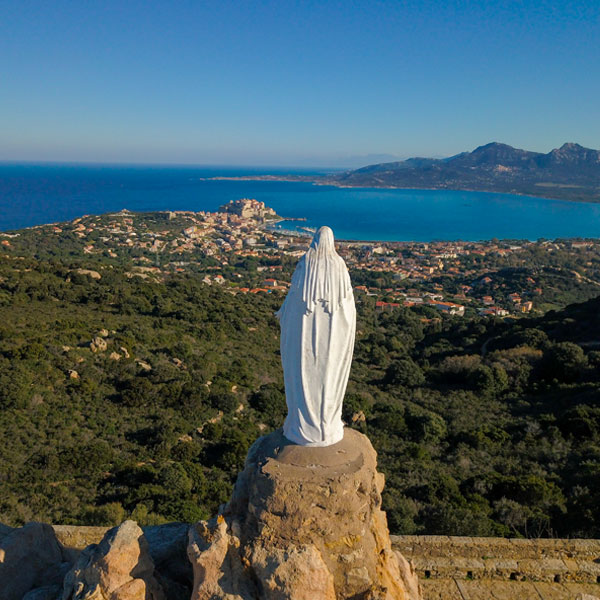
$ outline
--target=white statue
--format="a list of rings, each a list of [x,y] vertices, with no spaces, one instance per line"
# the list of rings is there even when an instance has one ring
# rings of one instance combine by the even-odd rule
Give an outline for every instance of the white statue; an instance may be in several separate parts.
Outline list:
[[[293,275],[290,289],[278,314],[281,328],[281,356],[283,367],[288,414],[284,424],[284,437],[297,444],[307,446],[328,446],[341,440],[344,434],[341,412],[350,369],[355,337],[356,313],[349,273],[343,260],[335,251],[333,232],[329,227],[321,227],[316,233],[307,252],[300,260]]]

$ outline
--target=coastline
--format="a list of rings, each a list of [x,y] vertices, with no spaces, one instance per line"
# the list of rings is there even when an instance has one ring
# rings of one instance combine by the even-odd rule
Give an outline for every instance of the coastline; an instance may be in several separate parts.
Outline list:
[[[383,185],[378,186],[368,185],[349,185],[327,180],[320,180],[310,176],[294,175],[285,176],[267,175],[251,175],[247,176],[220,176],[201,179],[205,181],[239,181],[272,182],[307,183],[322,187],[332,187],[340,189],[381,190],[431,191],[450,191],[492,194],[501,194],[546,200],[591,204],[600,204],[600,196],[596,199],[557,197],[545,195],[535,195],[514,190],[509,191],[495,190],[486,190],[463,187],[450,187],[446,186],[432,187],[414,187]],[[561,190],[565,187],[556,186]]]
[[[45,169],[5,177],[3,182],[5,194],[0,200],[0,231],[8,232],[50,223],[62,223],[87,214],[99,215],[120,210],[125,207],[134,212],[177,211],[216,211],[218,207],[236,198],[254,198],[264,202],[290,223],[278,223],[296,235],[303,232],[297,225],[316,227],[326,223],[333,227],[337,238],[348,242],[389,241],[480,241],[494,238],[520,240],[575,238],[600,238],[600,203],[572,201],[520,194],[427,188],[365,187],[334,182],[335,174],[323,179],[319,174],[240,173],[200,172],[202,182],[179,171],[134,170],[70,171],[67,178],[63,170]],[[307,218],[301,223],[291,220],[299,217]],[[271,186],[270,181],[281,182]]]
[[[494,237],[473,239],[461,238],[433,238],[426,240],[411,239],[401,240],[394,240],[379,238],[356,238],[340,236],[336,238],[336,242],[344,245],[367,244],[389,244],[396,245],[421,243],[426,244],[444,243],[453,244],[487,243],[496,238],[498,242],[509,243],[516,243],[523,242],[532,243],[536,242],[538,238],[512,237]],[[282,222],[307,222],[307,217],[284,217],[280,216],[276,219],[269,220],[258,226],[257,229],[289,237],[298,237],[310,239],[315,233],[310,226],[300,230],[275,227]],[[109,211],[105,213],[86,213],[69,220],[48,222],[7,230],[0,230],[0,238],[8,239],[18,237],[20,232],[48,227],[59,227],[77,220],[91,216],[101,217],[111,215],[115,211]],[[567,236],[554,236],[546,238],[550,242],[563,241],[589,241],[594,242],[600,239],[600,235],[596,236],[585,235],[581,236],[565,235]],[[196,211],[144,210],[136,210],[122,209],[132,214],[189,213],[193,213]]]
[[[415,240],[362,239],[356,238],[336,237],[335,242],[344,245],[365,244],[363,245],[377,244],[400,245],[425,244],[434,244],[438,243],[453,244],[467,244],[488,243],[495,238],[469,239],[451,239],[435,238],[427,241]],[[265,224],[261,229],[274,233],[290,237],[305,237],[308,239],[312,238],[313,233],[289,229],[278,229],[272,226],[283,221],[294,221],[303,219],[289,219],[283,218],[276,221],[271,221]],[[574,241],[593,242],[600,240],[600,236],[596,237],[582,236],[558,236],[560,237],[547,238],[549,242],[563,241],[570,242]],[[538,240],[529,238],[507,238],[503,237],[496,240],[501,243],[534,243]]]

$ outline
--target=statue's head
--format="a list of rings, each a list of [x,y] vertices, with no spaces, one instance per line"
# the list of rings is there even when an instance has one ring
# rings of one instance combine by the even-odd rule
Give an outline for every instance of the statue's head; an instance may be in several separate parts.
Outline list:
[[[314,236],[310,247],[315,250],[317,250],[319,254],[326,253],[335,252],[335,249],[333,231],[328,226],[322,226],[317,231]]]

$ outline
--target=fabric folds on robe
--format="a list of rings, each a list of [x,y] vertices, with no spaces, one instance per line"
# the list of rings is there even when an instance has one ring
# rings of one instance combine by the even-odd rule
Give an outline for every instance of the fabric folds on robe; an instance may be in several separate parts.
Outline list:
[[[328,446],[343,439],[342,406],[349,375],[355,338],[356,312],[350,278],[344,261],[335,251],[333,233],[329,227],[321,227],[315,235],[308,251],[300,260],[293,275],[290,290],[278,314],[281,328],[281,352],[288,414],[284,424],[284,434],[291,442],[308,446]]]

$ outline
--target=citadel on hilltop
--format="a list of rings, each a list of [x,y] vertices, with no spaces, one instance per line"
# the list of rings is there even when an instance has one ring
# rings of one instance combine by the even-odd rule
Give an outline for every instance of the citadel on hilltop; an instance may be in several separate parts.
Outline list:
[[[218,211],[237,215],[243,218],[252,218],[265,220],[270,217],[275,218],[277,217],[276,212],[272,209],[266,206],[264,202],[258,201],[254,199],[243,198],[236,200],[232,200],[228,203],[220,207]]]

